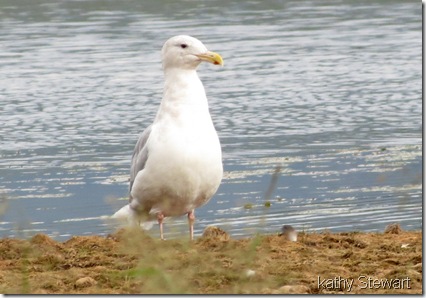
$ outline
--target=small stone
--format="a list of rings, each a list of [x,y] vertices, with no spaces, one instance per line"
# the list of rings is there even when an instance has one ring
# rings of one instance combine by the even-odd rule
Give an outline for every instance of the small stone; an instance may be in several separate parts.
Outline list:
[[[297,231],[290,225],[284,225],[282,228],[282,233],[278,234],[281,236],[284,236],[287,240],[296,242],[297,240]]]
[[[409,247],[409,244],[402,244],[401,247],[402,248],[404,249]]]
[[[247,277],[251,277],[255,275],[257,273],[253,270],[250,269],[246,270],[245,274]]]
[[[401,228],[399,224],[395,223],[394,223],[386,226],[384,233],[387,234],[400,234],[403,230]]]
[[[90,277],[82,277],[84,278],[80,278],[75,282],[75,286],[78,288],[83,288],[92,286],[97,284],[96,280]]]

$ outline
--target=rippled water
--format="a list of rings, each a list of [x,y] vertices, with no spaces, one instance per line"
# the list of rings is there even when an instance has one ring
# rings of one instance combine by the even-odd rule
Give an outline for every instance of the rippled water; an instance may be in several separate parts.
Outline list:
[[[365,231],[382,231],[389,222],[397,222],[407,229],[422,228],[421,76],[421,5],[413,1],[209,1],[96,1],[20,1],[4,0],[0,4],[0,189],[8,209],[0,217],[0,236],[20,237],[42,231],[58,239],[66,239],[71,235],[106,234],[115,229],[104,219],[126,203],[130,157],[139,133],[153,120],[161,98],[162,84],[160,50],[165,40],[176,34],[192,34],[225,58],[225,68],[201,65],[199,72],[207,91],[212,116],[221,140],[226,174],[218,193],[208,204],[197,210],[196,235],[208,225],[219,225],[235,236],[250,235],[256,232],[276,232],[284,224],[291,224],[300,230]],[[186,218],[172,219],[166,227],[166,236],[186,235]],[[271,193],[266,193],[277,166],[281,171]]]

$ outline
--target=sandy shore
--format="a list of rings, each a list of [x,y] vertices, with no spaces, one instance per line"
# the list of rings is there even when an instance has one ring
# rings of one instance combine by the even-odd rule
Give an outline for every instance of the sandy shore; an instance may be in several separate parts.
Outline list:
[[[292,242],[279,235],[259,235],[244,239],[235,240],[220,230],[191,242],[185,238],[162,241],[153,238],[140,231],[120,230],[106,237],[90,236],[75,236],[65,242],[57,242],[41,233],[27,240],[0,239],[0,293],[79,294],[99,293],[106,294],[121,293],[171,293],[222,294],[229,293],[252,294],[318,293],[395,294],[422,294],[422,231],[409,232],[397,230],[386,233],[299,233],[298,242]]]

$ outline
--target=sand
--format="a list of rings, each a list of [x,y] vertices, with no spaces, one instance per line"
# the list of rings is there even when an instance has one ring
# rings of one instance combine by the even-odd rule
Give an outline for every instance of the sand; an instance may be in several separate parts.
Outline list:
[[[279,235],[257,235],[243,239],[234,239],[221,229],[213,228],[203,236],[191,242],[187,238],[162,241],[151,237],[140,231],[122,229],[106,237],[92,236],[75,236],[64,242],[57,242],[42,233],[26,240],[10,239],[0,239],[0,292],[11,294],[116,294],[158,293],[197,294],[284,294],[289,293],[334,294],[422,294],[422,231],[403,231],[398,227],[382,233],[363,233],[359,232],[343,233],[299,233],[297,242],[292,242]]]

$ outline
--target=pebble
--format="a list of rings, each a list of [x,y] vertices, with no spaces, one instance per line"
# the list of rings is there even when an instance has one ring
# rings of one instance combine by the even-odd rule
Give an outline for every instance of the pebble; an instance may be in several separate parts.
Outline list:
[[[82,277],[84,278],[80,278],[75,282],[75,286],[78,288],[83,288],[92,286],[97,284],[96,280],[90,277]]]
[[[297,231],[290,225],[284,225],[281,230],[280,236],[284,236],[287,240],[296,242],[297,240]]]
[[[251,277],[255,275],[256,273],[254,270],[248,269],[245,271],[245,275],[248,277]]]
[[[387,225],[384,231],[385,234],[399,234],[403,231],[399,224],[395,223],[394,223]]]

